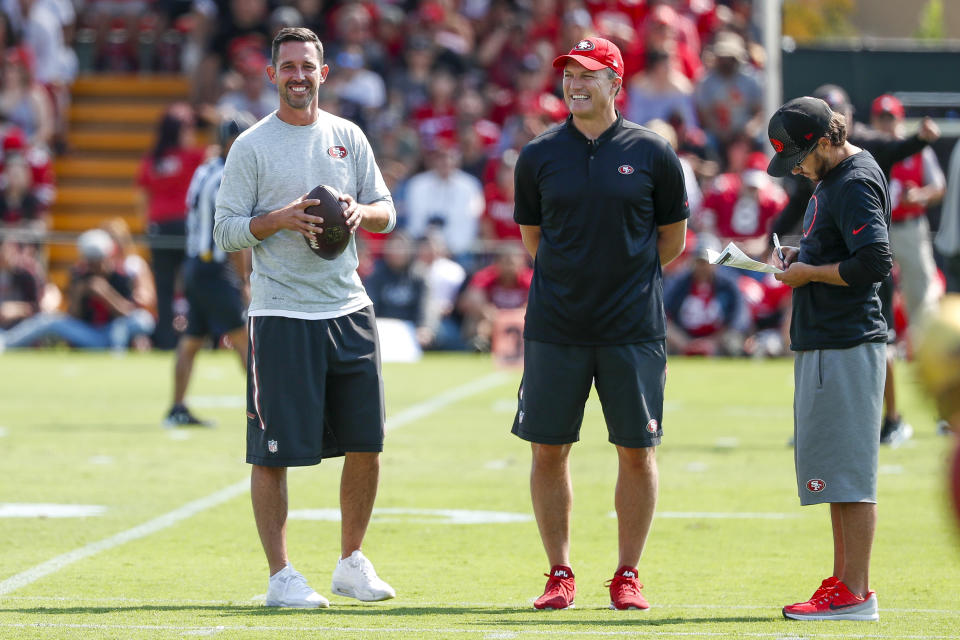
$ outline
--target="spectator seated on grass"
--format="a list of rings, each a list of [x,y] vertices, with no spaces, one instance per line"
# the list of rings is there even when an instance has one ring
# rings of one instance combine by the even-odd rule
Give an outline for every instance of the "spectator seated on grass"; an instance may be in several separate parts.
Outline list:
[[[690,355],[724,355],[733,356],[742,354],[744,337],[749,329],[749,317],[748,310],[732,270],[709,264],[707,254],[707,249],[720,250],[719,242],[710,236],[700,235],[692,263],[665,287],[664,302],[667,319],[667,343],[668,353]]]
[[[502,245],[493,264],[478,271],[472,276],[466,289],[461,296],[458,305],[463,317],[463,334],[466,341],[475,351],[482,352],[490,350],[494,324],[499,311],[509,309],[521,309],[526,307],[529,291],[533,276],[533,270],[529,265],[528,254],[521,243],[507,243]]]
[[[73,270],[68,292],[68,313],[40,313],[21,322],[11,330],[0,335],[0,344],[7,348],[28,347],[46,340],[62,340],[77,348],[124,350],[135,340],[140,341],[153,331],[155,322],[152,315],[144,309],[137,307],[133,300],[133,284],[129,277],[116,269],[113,257],[114,243],[105,231],[97,229],[85,232],[78,239],[80,258]]]

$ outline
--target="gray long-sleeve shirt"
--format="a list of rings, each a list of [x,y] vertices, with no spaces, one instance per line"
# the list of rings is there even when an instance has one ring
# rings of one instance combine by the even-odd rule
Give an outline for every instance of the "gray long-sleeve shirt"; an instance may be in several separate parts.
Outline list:
[[[377,166],[369,143],[359,127],[346,120],[321,111],[316,123],[306,126],[295,126],[281,121],[274,112],[239,136],[229,152],[216,204],[214,235],[217,245],[228,252],[253,247],[250,316],[270,315],[309,319],[333,318],[349,314],[371,304],[357,273],[358,259],[354,237],[340,257],[330,261],[322,260],[310,250],[301,234],[284,229],[260,242],[250,231],[250,218],[284,207],[322,183],[352,196],[361,204],[385,202],[393,206],[392,198]]]

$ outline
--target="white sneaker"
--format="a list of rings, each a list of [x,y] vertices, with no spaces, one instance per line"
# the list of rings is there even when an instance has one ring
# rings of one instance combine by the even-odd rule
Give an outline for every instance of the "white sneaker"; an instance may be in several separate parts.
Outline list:
[[[310,587],[304,576],[294,569],[292,565],[287,564],[285,568],[270,577],[268,589],[266,596],[266,606],[275,607],[314,608],[329,608],[329,601]]]
[[[372,563],[357,549],[348,558],[339,560],[333,574],[331,590],[334,594],[353,598],[363,601],[379,601],[394,598],[396,594],[394,589],[388,584],[378,577]]]

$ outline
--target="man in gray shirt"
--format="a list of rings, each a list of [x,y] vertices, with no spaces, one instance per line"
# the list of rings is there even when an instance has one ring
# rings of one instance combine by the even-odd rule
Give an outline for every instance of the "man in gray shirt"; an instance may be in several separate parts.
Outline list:
[[[314,32],[303,28],[283,28],[274,39],[268,77],[279,88],[280,108],[238,137],[228,156],[216,205],[214,238],[226,252],[252,247],[252,262],[247,399],[247,462],[252,464],[251,492],[255,519],[271,574],[266,600],[267,606],[320,607],[330,606],[289,563],[286,550],[287,467],[313,465],[328,457],[345,455],[340,490],[341,514],[341,556],[333,575],[332,592],[370,602],[395,597],[395,591],[379,577],[360,550],[375,500],[384,432],[384,406],[378,342],[372,306],[357,274],[358,258],[353,236],[344,252],[330,262],[316,257],[304,240],[319,232],[320,218],[304,211],[321,202],[304,198],[319,183],[339,190],[348,229],[387,233],[396,225],[396,211],[367,139],[355,124],[319,110],[317,92],[330,70],[323,62],[323,47]]]

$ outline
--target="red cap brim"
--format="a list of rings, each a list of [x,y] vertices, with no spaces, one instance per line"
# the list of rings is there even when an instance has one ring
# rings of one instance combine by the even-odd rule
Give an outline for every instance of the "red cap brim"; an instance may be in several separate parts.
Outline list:
[[[569,60],[573,60],[579,63],[589,70],[596,71],[607,68],[611,68],[605,64],[594,59],[584,56],[566,54],[557,57],[553,62],[553,67],[557,69],[563,69]],[[615,68],[614,71],[620,75],[618,71]]]

